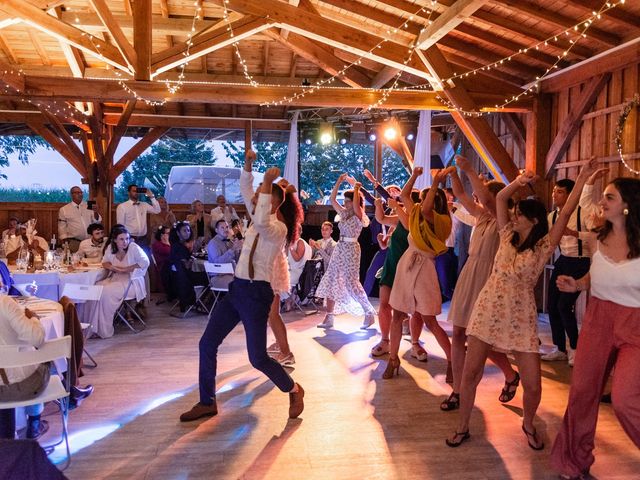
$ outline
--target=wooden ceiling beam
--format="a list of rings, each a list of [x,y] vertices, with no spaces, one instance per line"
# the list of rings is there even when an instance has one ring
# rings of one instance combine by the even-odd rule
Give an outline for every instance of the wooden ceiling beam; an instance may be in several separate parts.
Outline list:
[[[328,73],[333,76],[344,70],[347,64],[338,58],[329,50],[325,46],[298,34],[290,33],[286,39],[272,29],[265,32],[269,36],[291,50],[297,55],[313,63]],[[348,85],[357,88],[369,86],[370,81],[369,77],[356,68],[353,67],[348,69],[337,77]]]
[[[137,158],[156,141],[162,137],[170,128],[168,127],[154,127],[147,132],[141,139],[114,164],[110,172],[110,179],[111,183],[115,183],[119,175]]]
[[[480,117],[468,117],[455,110],[450,113],[454,119],[481,158],[496,178],[508,181],[515,179],[519,173],[518,169],[510,156],[486,120]],[[437,77],[442,85],[442,79],[451,77],[453,73],[450,66],[436,45],[424,52],[420,51],[433,74]],[[477,105],[469,93],[459,84],[454,83],[453,87],[448,81],[443,84],[445,94],[453,105],[464,111],[477,111]]]
[[[404,70],[427,79],[430,76],[419,59],[412,58],[405,64],[408,58],[408,46],[387,40],[380,48],[376,48],[383,39],[358,29],[290,5],[274,0],[262,0],[258,3],[247,0],[212,0],[218,4],[225,1],[229,9],[248,15],[254,15],[260,17],[267,17],[282,27],[306,37],[350,52],[359,56],[366,56],[380,63]]]
[[[190,103],[236,104],[253,105],[280,101],[285,97],[291,97],[302,90],[299,86],[262,86],[254,87],[247,85],[213,84],[204,89],[202,85],[185,83],[179,92],[171,96],[167,94],[166,85],[159,82],[141,82],[131,81],[126,83],[142,97],[149,100]],[[24,97],[36,101],[82,101],[123,102],[131,99],[131,95],[115,80],[26,76]],[[303,106],[364,108],[380,99],[384,92],[370,89],[328,88],[319,88],[291,101],[291,106]],[[428,109],[447,110],[435,92],[397,90],[389,93],[384,105],[387,109]],[[472,94],[475,105],[492,110],[495,104],[504,98],[498,91]],[[529,98],[523,98],[500,111],[529,111],[532,103]],[[0,98],[13,98],[11,94],[0,94]]]
[[[599,94],[607,84],[611,77],[611,73],[606,73],[594,78],[585,86],[575,104],[559,128],[555,138],[547,154],[545,162],[545,170],[546,178],[549,178],[555,171],[555,166],[567,152],[572,141],[579,129],[583,121],[583,117],[590,109],[597,99]]]
[[[134,70],[137,64],[137,53],[127,39],[119,24],[110,10],[105,0],[89,0],[90,3],[94,10],[114,41],[118,49],[127,63],[130,69]]]
[[[135,108],[136,100],[131,100],[126,103],[120,116],[110,139],[105,153],[105,157],[108,162],[113,163],[113,158],[120,141],[127,129],[128,123]],[[106,115],[103,112],[102,118],[106,125]]]
[[[524,125],[518,116],[514,113],[505,113],[500,115],[500,117],[504,122],[512,136],[513,141],[517,146],[522,155],[526,155],[526,129]]]
[[[151,0],[136,0],[134,4],[132,13],[134,24],[134,28],[133,37],[136,56],[135,71],[135,80],[140,80],[147,81],[151,79],[152,39],[152,5]]]
[[[457,0],[454,4],[450,6],[441,14],[428,26],[419,35],[417,41],[418,48],[427,49],[439,41],[484,5],[489,0]]]
[[[85,62],[83,54],[80,50],[64,41],[59,39],[58,41],[61,48],[66,59],[73,76],[83,78],[85,70]],[[50,13],[60,19],[61,19],[63,13],[61,7],[57,7]]]
[[[40,109],[40,110],[59,138],[64,142],[71,153],[80,160],[84,160],[84,154],[77,145],[58,117],[52,114],[43,108]]]
[[[124,59],[118,50],[113,46],[96,37],[90,35],[46,13],[27,1],[21,0],[4,0],[0,5],[0,9],[13,16],[21,18],[24,22],[35,28],[76,47],[120,69],[127,70]]]
[[[22,93],[25,89],[25,75],[20,73],[20,67],[7,64],[0,60],[0,82],[8,86],[15,91]]]
[[[224,47],[248,37],[254,34],[270,28],[271,24],[270,19],[259,18],[248,16],[232,23],[234,38],[229,37],[228,26],[224,25],[219,27],[214,30],[198,35],[192,37],[192,44],[189,50],[189,57],[185,55],[187,51],[187,43],[183,42],[165,50],[152,55],[151,61],[153,71],[152,78],[161,73],[189,62],[201,56]]]
[[[497,3],[508,6],[511,9],[540,19],[564,29],[573,28],[575,24],[581,20],[579,19],[571,18],[550,10],[544,8],[527,0],[492,0]],[[589,37],[611,47],[620,44],[621,40],[618,36],[612,34],[593,26],[590,26],[587,33]],[[596,10],[600,10],[602,4]]]
[[[43,123],[39,123],[34,121],[26,125],[35,133],[43,138],[50,146],[64,157],[81,176],[83,178],[87,178],[87,172],[84,161],[84,157],[80,158],[76,157],[68,148],[66,144]]]
[[[623,6],[618,5],[618,6],[603,13],[602,16],[623,25],[634,28],[640,29],[640,16],[634,14],[623,9]],[[601,9],[603,2],[600,0],[571,0],[570,2],[571,6],[583,9],[587,14]]]
[[[371,81],[370,87],[375,89],[381,88],[397,75],[400,70],[388,66],[384,66],[376,75]]]

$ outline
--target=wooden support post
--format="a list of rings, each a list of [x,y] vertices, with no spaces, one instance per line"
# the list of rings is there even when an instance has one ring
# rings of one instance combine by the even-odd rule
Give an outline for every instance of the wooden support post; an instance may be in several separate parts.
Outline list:
[[[540,94],[535,98],[533,111],[526,116],[526,128],[525,169],[534,172],[542,178],[544,178],[545,168],[545,158],[551,142],[551,125],[552,103],[551,95],[547,94]],[[548,203],[548,191],[543,182],[537,182],[535,186],[536,192],[543,202]]]
[[[246,121],[245,124],[245,151],[246,151],[252,148],[252,122],[250,121]]]
[[[134,60],[136,61],[135,76],[135,80],[150,80],[151,72],[152,38],[152,7],[151,0],[136,0],[133,6],[134,32],[133,36],[135,53],[137,56]]]
[[[382,170],[383,166],[383,144],[381,138],[377,138],[374,144],[374,176],[378,181],[382,182],[382,178],[383,172]]]

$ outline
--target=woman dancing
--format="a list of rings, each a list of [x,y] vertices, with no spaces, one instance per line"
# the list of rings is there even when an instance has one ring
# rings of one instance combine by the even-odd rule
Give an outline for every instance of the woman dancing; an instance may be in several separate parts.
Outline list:
[[[544,444],[537,434],[533,422],[541,396],[540,363],[536,306],[534,294],[534,287],[545,264],[561,239],[571,214],[576,207],[585,181],[593,171],[594,163],[593,159],[579,174],[574,188],[551,230],[549,232],[545,206],[538,200],[522,200],[516,204],[512,222],[509,216],[508,202],[512,195],[519,189],[533,183],[536,177],[532,172],[524,173],[497,194],[496,201],[497,224],[499,228],[500,242],[491,275],[480,293],[472,311],[467,331],[468,337],[468,349],[462,375],[460,391],[460,410],[458,426],[454,434],[445,441],[448,446],[457,447],[470,438],[469,421],[475,400],[476,389],[483,375],[484,365],[491,349],[514,353],[521,377],[524,391],[522,429],[532,450],[544,449]]]
[[[267,355],[266,346],[268,318],[274,295],[271,285],[274,269],[274,260],[282,254],[285,243],[291,240],[296,231],[296,218],[287,216],[280,210],[285,196],[285,190],[273,182],[280,174],[279,168],[273,167],[266,171],[256,201],[252,225],[248,230],[235,273],[235,277],[229,286],[229,292],[213,311],[199,345],[200,356],[199,371],[200,401],[191,409],[180,416],[180,421],[189,421],[218,414],[215,396],[215,383],[218,347],[239,321],[243,323],[250,363],[257,369],[263,372],[282,392],[289,392],[289,418],[297,418],[304,409],[304,391],[300,385],[294,382],[281,365]],[[241,174],[241,187],[245,201],[252,182],[251,165],[256,156],[247,154],[244,168]]]
[[[611,396],[614,410],[625,431],[636,446],[640,449],[640,412],[637,405],[640,394],[640,377],[637,372],[640,360],[640,276],[640,179],[618,178],[607,185],[600,203],[605,221],[592,240],[595,247],[589,274],[577,280],[569,276],[559,276],[557,282],[560,291],[575,292],[589,289],[591,295],[583,323],[574,365],[568,404],[561,429],[554,443],[551,454],[551,465],[561,473],[562,478],[583,478],[588,472],[595,459],[593,455],[595,431],[600,398],[612,368],[615,368]]]
[[[496,181],[485,183],[478,176],[466,158],[457,155],[455,164],[465,172],[471,183],[474,193],[480,202],[475,202],[465,191],[455,168],[449,171],[454,194],[462,205],[476,220],[469,247],[469,256],[464,266],[454,291],[448,316],[448,321],[453,324],[452,347],[452,357],[453,389],[451,394],[439,407],[444,411],[456,410],[460,404],[460,383],[466,354],[467,326],[472,309],[479,294],[490,275],[499,243],[499,238],[496,223],[496,205],[495,196],[506,185]],[[505,385],[498,400],[504,403],[514,398],[519,381],[519,375],[512,367],[505,354],[491,350],[488,356],[505,374]]]
[[[445,171],[438,171],[433,181],[433,185],[424,195],[421,203],[414,203],[411,193],[416,180],[423,172],[422,167],[416,167],[403,189],[400,197],[407,210],[409,227],[408,248],[399,261],[389,302],[394,311],[390,331],[390,357],[383,378],[390,378],[399,372],[400,362],[398,354],[402,333],[402,318],[407,313],[421,316],[425,324],[434,335],[450,363],[451,344],[446,333],[438,323],[436,317],[441,311],[441,294],[435,266],[435,257],[447,250],[445,242],[451,231],[451,219],[448,212],[446,195],[438,186],[445,176]]]
[[[342,173],[336,182],[331,194],[331,203],[340,216],[339,228],[341,236],[335,248],[326,271],[321,280],[316,293],[317,297],[327,299],[327,313],[323,321],[317,328],[332,328],[334,323],[334,312],[348,311],[352,299],[359,303],[365,313],[364,320],[360,328],[365,330],[375,322],[375,309],[371,304],[359,280],[359,274],[361,253],[358,238],[363,227],[368,225],[369,221],[364,211],[364,202],[360,192],[361,184],[356,182],[353,190],[345,192],[344,206],[337,202],[338,187],[347,179],[347,173]]]

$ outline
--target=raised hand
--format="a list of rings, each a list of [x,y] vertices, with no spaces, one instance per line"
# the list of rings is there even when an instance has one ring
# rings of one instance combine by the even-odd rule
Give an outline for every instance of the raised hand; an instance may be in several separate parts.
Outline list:
[[[537,176],[534,172],[530,171],[525,171],[519,175],[516,180],[523,186],[534,183],[538,177]]]
[[[252,163],[256,161],[257,157],[257,156],[256,152],[250,149],[245,152],[245,161]]]
[[[462,170],[466,172],[471,170],[472,169],[470,161],[467,158],[460,155],[456,155],[455,160],[457,166]]]
[[[387,202],[387,204],[390,208],[395,209],[397,209],[399,205],[399,202],[396,200],[398,199],[390,198]]]
[[[280,169],[277,167],[270,167],[265,173],[263,179],[264,183],[273,183],[274,180],[279,176],[280,176]]]
[[[367,169],[365,169],[363,173],[366,178],[372,183],[375,185],[377,182],[373,174]]]
[[[584,178],[589,179],[597,170],[597,160],[595,156],[592,156],[587,163],[583,166],[578,175],[579,178]]]
[[[414,167],[413,171],[412,172],[412,176],[417,177],[423,174],[423,167]]]
[[[597,179],[605,177],[605,175],[609,172],[609,168],[598,168],[595,172],[591,174],[591,175],[586,182],[587,185],[593,185]]]
[[[360,190],[362,187],[362,183],[360,182],[355,181],[355,179],[354,178],[354,183],[352,184],[355,190]]]
[[[444,182],[446,175],[446,169],[439,169],[441,170],[436,170],[433,181],[434,186],[438,186],[442,183]]]
[[[338,177],[337,182],[337,184],[341,184],[341,183],[345,182],[348,176],[348,174],[347,173],[343,173]]]
[[[349,183],[352,187],[355,186],[356,181],[355,178],[349,175],[347,175],[345,179],[347,183]]]

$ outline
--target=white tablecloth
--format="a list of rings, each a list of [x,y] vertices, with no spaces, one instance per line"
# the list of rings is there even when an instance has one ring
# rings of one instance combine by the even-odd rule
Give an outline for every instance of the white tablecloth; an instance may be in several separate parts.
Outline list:
[[[25,286],[35,281],[38,287],[37,293],[38,297],[53,300],[57,302],[62,295],[65,284],[69,283],[85,285],[94,285],[104,272],[101,266],[80,267],[72,272],[43,271],[39,271],[32,273],[25,273],[12,270],[12,276],[17,287],[20,291]]]

